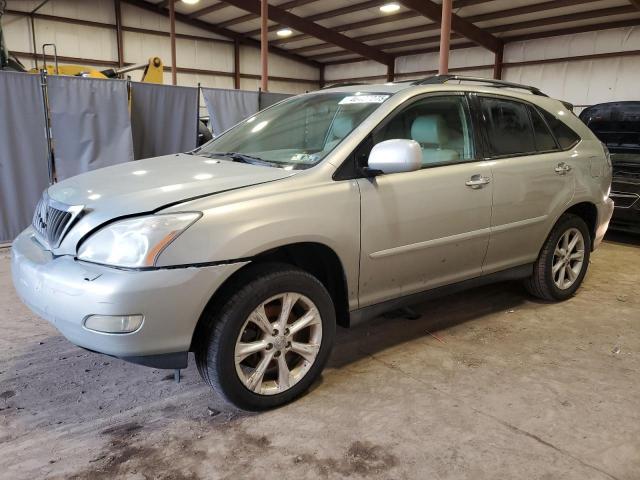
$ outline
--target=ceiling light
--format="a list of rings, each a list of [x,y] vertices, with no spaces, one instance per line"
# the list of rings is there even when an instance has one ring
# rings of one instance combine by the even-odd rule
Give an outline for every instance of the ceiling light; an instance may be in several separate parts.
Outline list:
[[[390,13],[398,11],[400,9],[400,5],[396,3],[389,3],[385,4],[380,7],[380,11],[384,13]]]
[[[287,37],[289,36],[293,33],[291,29],[287,28],[284,28],[276,31],[278,37]]]
[[[182,0],[183,3],[191,5],[196,4],[200,1],[198,0]]]

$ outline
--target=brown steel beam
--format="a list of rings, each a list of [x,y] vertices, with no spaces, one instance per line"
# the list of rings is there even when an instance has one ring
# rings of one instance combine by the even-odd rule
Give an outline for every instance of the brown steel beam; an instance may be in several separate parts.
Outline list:
[[[389,2],[389,0],[366,0],[366,1],[309,16],[307,19],[315,22],[344,15],[355,12],[379,6]],[[409,11],[368,20],[363,26],[360,21],[355,23],[356,27],[341,26],[331,28],[340,32],[365,26],[370,26],[422,16],[418,13],[413,11]],[[458,9],[467,6],[487,3],[495,0],[454,0],[454,8]],[[272,44],[280,44],[298,41],[311,37],[307,35],[301,34],[272,42]],[[253,36],[259,34],[259,30],[253,30],[245,33],[248,36]],[[270,27],[270,31],[277,31],[282,25],[274,25]]]
[[[261,42],[261,87],[262,91],[268,91],[268,27],[269,11],[268,0],[260,0],[261,37],[260,44]]]
[[[238,17],[219,23],[218,25],[225,28],[238,24],[253,20],[260,17],[252,13],[250,13],[245,15]],[[288,10],[292,9],[312,3],[319,1],[320,0],[293,0],[281,4],[277,7],[283,10]],[[272,31],[271,29],[268,31]]]
[[[39,71],[37,52],[36,34],[35,29],[35,19],[34,14],[29,14],[30,27],[31,31],[32,40],[32,44],[34,56],[34,61],[35,69]]]
[[[177,85],[176,57],[176,43],[175,20],[175,2],[171,1],[169,3],[169,11],[170,33],[171,60],[171,71],[172,85]]]
[[[387,65],[387,69],[386,80],[388,82],[393,82],[395,78],[395,62],[394,62]]]
[[[505,43],[509,43],[566,35],[619,28],[622,28],[640,25],[640,19],[636,18],[631,19],[615,21],[572,27],[566,27],[557,29],[511,36],[500,37]],[[325,65],[332,65],[352,63],[363,61],[362,57],[324,62]],[[425,48],[423,49],[415,49],[399,53],[396,55],[412,55],[437,51],[432,48]],[[473,44],[459,44],[460,46],[452,44],[451,48],[468,48],[473,46]]]
[[[124,64],[124,54],[123,37],[122,24],[121,5],[120,0],[114,0],[114,4],[116,32],[117,51],[118,67],[122,67]]]
[[[576,5],[583,5],[587,3],[600,1],[602,0],[550,0],[542,3],[513,8],[489,13],[466,17],[464,19],[474,24],[481,22],[534,13]],[[426,30],[436,30],[440,27],[436,24],[413,27],[382,32],[354,37],[357,41],[367,42],[397,36],[419,33]],[[290,51],[297,51],[297,49],[290,49]]]
[[[478,27],[464,19],[452,13],[451,20],[451,26],[452,30],[462,35],[481,46],[495,52],[500,47],[500,40],[488,32]],[[442,8],[437,4],[429,0],[399,0],[403,5],[421,14],[425,17],[435,22],[440,22]]]
[[[244,35],[228,29],[220,28],[213,24],[187,16],[176,11],[176,20],[189,25],[220,35],[233,40],[237,40],[241,43],[257,48],[261,47],[259,41],[249,38]],[[159,8],[155,5],[142,0],[120,0],[123,2],[136,6],[141,9],[165,16],[169,15],[168,10]],[[318,63],[307,58],[289,52],[280,48],[272,47],[272,52],[284,57],[318,68]]]
[[[240,81],[241,77],[240,68],[240,45],[238,41],[234,41],[234,89],[240,89]]]
[[[229,5],[223,2],[220,2],[213,5],[200,9],[187,15],[191,18],[197,18],[223,9],[229,7]]]
[[[332,27],[332,30],[336,32],[341,32],[374,26],[382,25],[387,23],[391,23],[418,17],[419,15],[411,11],[406,11],[397,14],[393,14],[382,17],[365,20],[352,23],[340,26]],[[272,41],[272,45],[279,45],[312,38],[310,35],[299,35]],[[328,45],[326,43],[317,45]]]
[[[453,13],[452,12],[452,0],[443,0],[441,9],[440,36],[439,65],[438,71],[440,75],[448,74],[449,62],[449,58],[451,27]]]
[[[492,27],[486,30],[491,33],[501,33],[529,28],[533,28],[552,25],[577,20],[594,19],[614,15],[633,13],[633,7],[629,6],[624,6],[580,12],[578,13],[526,21]],[[436,36],[426,37],[401,41],[378,45],[376,47],[386,50],[421,45],[437,40]],[[345,52],[336,52],[310,56],[311,59],[322,60],[326,58],[343,56],[350,54]],[[631,24],[640,25],[640,19],[630,20]],[[305,52],[318,49],[310,46],[305,48]],[[427,25],[424,30],[433,30],[433,26]],[[409,55],[415,52],[410,50],[409,52],[402,52],[403,55]],[[475,22],[477,17],[468,17],[468,20]],[[542,38],[555,35],[546,35],[542,31],[542,36],[537,38]],[[291,49],[291,52],[300,53],[300,49]],[[505,41],[512,41],[510,37],[502,38]],[[363,37],[355,37],[356,40],[363,41]],[[592,25],[587,31],[595,30]],[[502,11],[502,13],[510,12],[511,10]],[[597,24],[596,27],[603,24]]]
[[[502,79],[503,62],[504,46],[503,44],[495,53],[494,65],[493,72],[493,79]]]
[[[319,69],[319,87],[322,88],[325,86],[325,65],[323,64],[322,63]]]
[[[330,29],[319,25],[313,22],[280,9],[272,6],[269,10],[269,19],[310,35],[340,47],[381,63],[388,64],[391,60],[391,56],[375,48],[353,40]],[[236,7],[256,14],[260,12],[260,0],[224,0],[228,3]]]

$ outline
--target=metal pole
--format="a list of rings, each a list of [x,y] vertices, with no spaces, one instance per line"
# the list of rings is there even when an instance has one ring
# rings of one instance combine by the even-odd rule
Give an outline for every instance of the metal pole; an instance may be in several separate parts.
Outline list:
[[[177,85],[176,55],[176,46],[175,23],[175,4],[174,0],[169,0],[170,22],[170,30],[171,52],[171,65],[172,85]]]
[[[394,81],[395,73],[395,59],[393,62],[387,65],[387,82],[392,82]]]
[[[261,89],[264,91],[268,91],[268,0],[261,0]]]
[[[115,19],[116,25],[117,56],[118,60],[118,64],[119,68],[122,68],[124,64],[123,43],[122,19],[121,12],[121,5],[120,0],[114,0]]]
[[[47,144],[48,156],[47,155],[49,184],[53,186],[54,180],[54,160],[49,113],[47,79],[47,71],[44,69],[40,71],[40,81],[42,93],[43,107],[43,111],[45,123],[45,132]]]
[[[234,89],[240,89],[240,48],[239,41],[235,39],[234,44]]]
[[[438,71],[440,75],[448,73],[449,54],[452,10],[452,0],[443,0],[442,5],[441,31],[440,44],[439,69]]]
[[[495,53],[495,57],[493,77],[495,79],[502,79],[503,61],[504,46],[502,43]]]
[[[35,24],[35,19],[33,14],[30,14],[31,32],[32,36],[33,50],[34,55],[35,69],[37,70],[39,69],[38,62],[37,47],[36,43]]]
[[[197,118],[196,125],[196,148],[198,147],[199,137],[200,114],[200,102],[201,88],[201,84],[202,83],[198,82],[197,87],[198,91],[197,96],[197,115],[196,120]]]

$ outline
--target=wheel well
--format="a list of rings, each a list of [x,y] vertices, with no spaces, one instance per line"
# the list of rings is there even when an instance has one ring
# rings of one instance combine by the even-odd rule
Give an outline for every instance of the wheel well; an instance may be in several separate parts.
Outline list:
[[[595,205],[591,203],[587,202],[583,202],[572,206],[564,213],[569,213],[574,214],[582,218],[585,222],[589,230],[592,246],[595,239],[596,232],[597,218],[597,209]]]
[[[348,290],[345,272],[338,256],[330,247],[319,243],[306,242],[282,246],[259,255],[254,258],[254,262],[281,262],[296,266],[316,277],[325,287],[331,296],[335,306],[337,323],[344,327],[349,326]]]
[[[204,325],[203,318],[210,314],[211,310],[231,296],[241,285],[245,281],[244,276],[254,274],[246,270],[254,269],[262,264],[275,262],[284,263],[295,266],[313,275],[323,284],[330,294],[335,306],[337,323],[345,327],[349,326],[348,292],[345,273],[339,258],[333,250],[325,245],[317,243],[297,243],[279,247],[260,254],[254,257],[251,262],[237,271],[222,284],[212,296],[199,320],[192,338],[191,351],[196,347],[195,343],[201,336],[201,330]]]

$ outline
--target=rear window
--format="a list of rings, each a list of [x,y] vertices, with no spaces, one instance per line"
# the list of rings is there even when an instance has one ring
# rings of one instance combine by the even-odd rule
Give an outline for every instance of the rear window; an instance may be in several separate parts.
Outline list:
[[[574,146],[580,141],[580,137],[569,127],[564,123],[548,112],[543,110],[542,113],[546,121],[560,146],[564,151]]]
[[[493,157],[497,156],[520,155],[536,151],[535,138],[528,111],[527,105],[519,102],[495,98],[481,97],[480,99],[484,121],[486,128],[489,151],[489,155]]]

